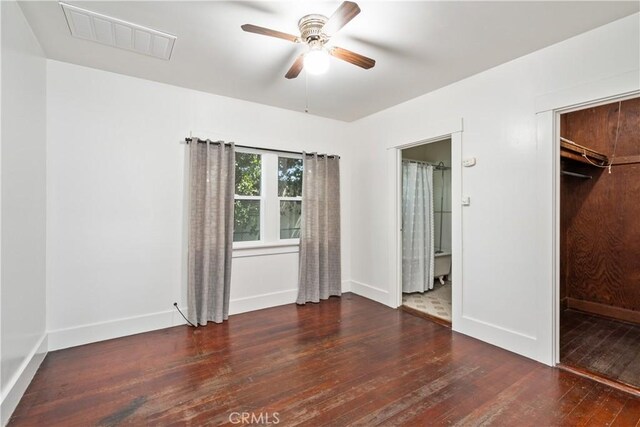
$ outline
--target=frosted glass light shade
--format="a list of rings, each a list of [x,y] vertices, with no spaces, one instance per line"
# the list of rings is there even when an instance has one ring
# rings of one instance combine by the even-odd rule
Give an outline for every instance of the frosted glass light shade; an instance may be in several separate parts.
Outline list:
[[[329,55],[327,51],[323,49],[318,49],[316,50],[312,50],[305,54],[304,61],[304,69],[311,74],[316,75],[323,74],[329,69],[330,61]]]

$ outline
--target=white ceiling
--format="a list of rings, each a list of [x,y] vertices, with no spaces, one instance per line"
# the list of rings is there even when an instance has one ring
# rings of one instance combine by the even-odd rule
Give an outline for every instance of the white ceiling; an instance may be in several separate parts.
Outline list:
[[[308,113],[348,121],[352,121],[436,89],[497,65],[638,11],[639,2],[575,2],[373,2],[359,1],[362,12],[332,39],[333,44],[376,59],[376,66],[368,71],[332,58],[331,68],[326,75],[308,77]],[[305,111],[305,74],[291,81],[283,77],[303,47],[283,40],[242,32],[239,25],[250,23],[298,35],[297,20],[307,13],[331,14],[341,2],[210,2],[206,1],[186,2],[165,1],[147,2],[68,2],[80,7],[178,36],[171,59],[166,61],[71,37],[61,6],[55,2],[22,2],[21,7],[49,58],[208,92],[298,111]]]

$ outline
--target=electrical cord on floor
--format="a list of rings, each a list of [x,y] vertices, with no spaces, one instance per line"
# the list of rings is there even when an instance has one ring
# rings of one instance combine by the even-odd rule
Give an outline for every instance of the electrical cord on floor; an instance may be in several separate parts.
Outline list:
[[[177,302],[173,302],[175,303],[173,304],[178,311],[182,316],[191,326],[196,327],[196,325],[195,325],[189,321],[185,315],[182,312],[179,308]]]

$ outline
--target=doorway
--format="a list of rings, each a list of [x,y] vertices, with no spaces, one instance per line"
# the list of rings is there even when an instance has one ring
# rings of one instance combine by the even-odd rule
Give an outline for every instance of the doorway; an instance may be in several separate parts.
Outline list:
[[[401,274],[402,308],[414,314],[429,318],[443,324],[450,326],[452,321],[452,239],[452,138],[440,140],[422,144],[401,150],[401,244],[402,276]]]
[[[559,282],[559,358],[561,366],[614,383],[640,391],[640,227],[640,115],[640,98],[636,97],[562,113],[559,122],[560,143]]]

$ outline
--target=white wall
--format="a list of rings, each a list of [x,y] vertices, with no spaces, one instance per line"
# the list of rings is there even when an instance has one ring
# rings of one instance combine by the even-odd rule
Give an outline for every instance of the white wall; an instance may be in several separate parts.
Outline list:
[[[1,5],[2,58],[1,77],[2,90],[1,103],[1,285],[0,390],[1,394],[0,419],[3,426],[6,422],[43,357],[45,334],[45,262],[46,186],[45,182],[46,94],[46,61],[39,45],[17,4],[13,2],[3,1]]]
[[[183,322],[172,305],[175,300],[183,307],[186,300],[184,273],[184,196],[185,146],[182,142],[192,129],[198,132],[194,136],[231,139],[240,144],[273,148],[337,153],[342,156],[342,201],[343,279],[347,284],[350,274],[350,160],[345,146],[347,124],[294,112],[55,61],[48,61],[47,180],[47,322],[51,349],[59,348],[176,324]],[[230,313],[294,302],[296,297],[298,256],[296,247],[265,250],[244,250],[234,253]]]
[[[350,130],[358,155],[353,158],[352,225],[353,252],[351,278],[373,298],[393,306],[395,289],[388,279],[393,276],[388,259],[394,256],[388,232],[392,220],[389,207],[391,197],[388,182],[394,179],[387,148],[432,137],[430,129],[441,128],[441,124],[463,120],[462,147],[463,158],[475,156],[479,162],[472,168],[463,168],[462,182],[463,194],[471,196],[471,206],[463,208],[462,221],[463,256],[461,281],[456,277],[453,286],[460,286],[461,302],[459,319],[454,318],[454,329],[546,363],[551,363],[550,317],[552,300],[548,295],[552,275],[551,248],[547,245],[551,231],[542,219],[549,215],[552,191],[547,174],[554,154],[550,147],[538,145],[536,137],[536,101],[553,93],[590,84],[606,85],[605,79],[631,72],[639,73],[639,18],[636,14],[474,76],[449,86],[357,121]]]

